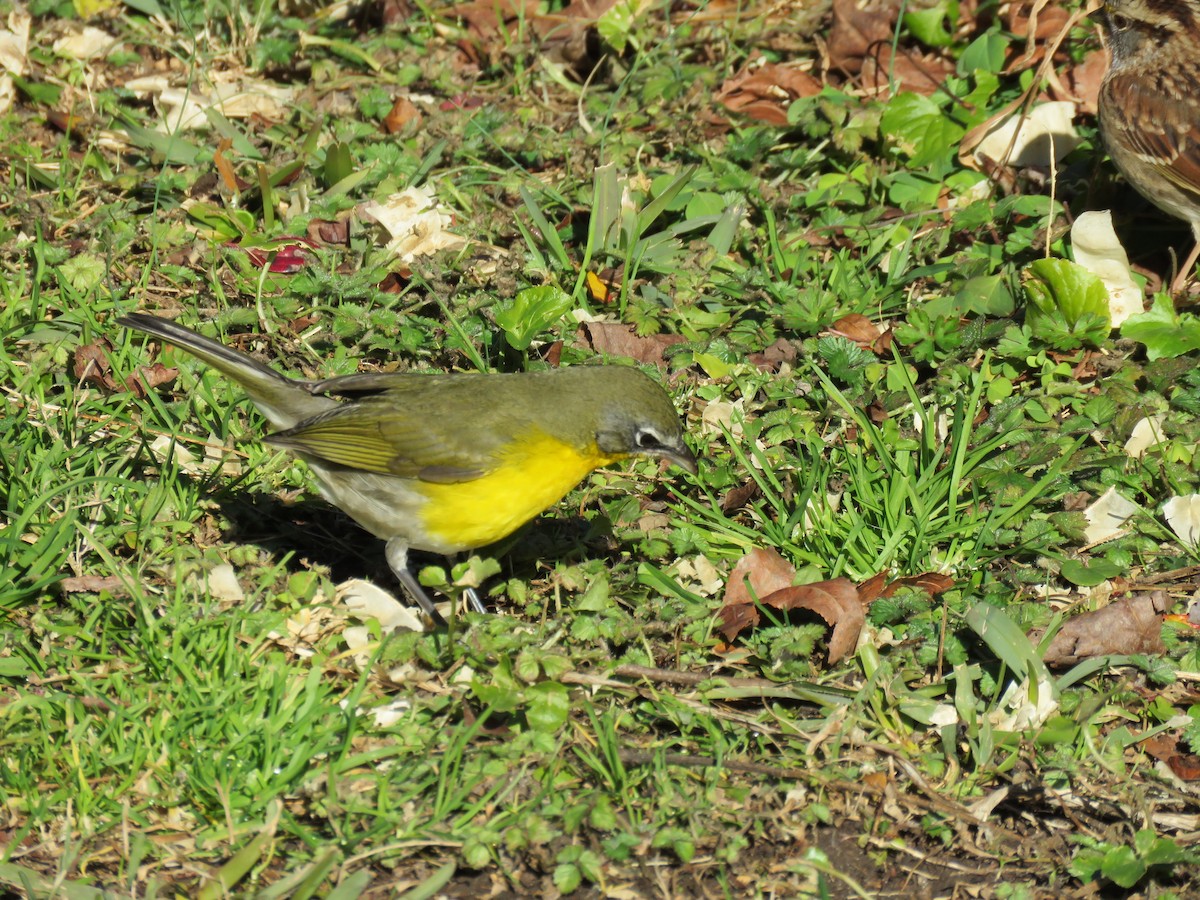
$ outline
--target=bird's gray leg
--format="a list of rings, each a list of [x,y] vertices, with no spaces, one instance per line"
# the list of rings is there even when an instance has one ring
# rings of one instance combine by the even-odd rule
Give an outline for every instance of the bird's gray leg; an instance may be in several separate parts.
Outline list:
[[[446,625],[445,620],[437,610],[433,602],[411,571],[407,563],[408,542],[393,538],[386,543],[386,557],[390,567],[402,585],[435,625]]]
[[[488,611],[475,589],[472,587],[467,587],[464,593],[468,603],[475,612],[486,614]]]

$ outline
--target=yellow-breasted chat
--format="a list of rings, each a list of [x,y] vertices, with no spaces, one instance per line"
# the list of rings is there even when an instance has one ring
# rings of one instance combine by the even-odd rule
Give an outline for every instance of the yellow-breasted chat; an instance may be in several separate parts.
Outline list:
[[[637,369],[611,365],[574,367],[545,372],[510,374],[357,374],[313,382],[288,378],[248,356],[169,320],[145,314],[129,314],[116,321],[179,346],[239,384],[275,430],[264,441],[287,449],[306,462],[316,475],[322,496],[386,543],[387,561],[399,580],[435,623],[443,620],[407,565],[409,548],[447,555],[497,542],[552,506],[594,469],[637,455],[666,458],[695,474],[697,461],[685,443],[681,422],[664,388]]]

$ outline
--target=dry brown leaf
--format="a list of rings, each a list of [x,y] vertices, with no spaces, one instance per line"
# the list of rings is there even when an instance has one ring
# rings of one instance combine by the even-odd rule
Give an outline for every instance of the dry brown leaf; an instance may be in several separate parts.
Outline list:
[[[348,246],[350,237],[349,232],[349,217],[338,220],[313,219],[309,222],[307,228],[307,236],[310,240],[324,244]]]
[[[1065,667],[1093,657],[1105,655],[1158,654],[1166,652],[1161,637],[1162,615],[1171,604],[1165,590],[1125,597],[1105,607],[1070,618],[1053,638],[1046,652],[1044,661],[1048,666]],[[1036,632],[1030,638],[1036,642]]]
[[[796,99],[818,95],[822,88],[821,83],[808,72],[794,67],[769,63],[761,65],[751,63],[723,84],[713,99],[730,110],[773,125],[788,125],[787,107]]]
[[[1009,30],[1015,37],[1043,42],[1057,35],[1069,18],[1069,11],[1063,7],[1048,4],[1043,0],[1023,0],[1009,5],[1006,17]]]
[[[1184,781],[1200,781],[1200,757],[1195,754],[1178,754],[1167,759],[1166,763],[1176,777]]]
[[[580,326],[577,336],[586,346],[595,351],[613,356],[620,356],[666,368],[665,351],[668,347],[685,342],[685,338],[678,335],[660,334],[645,336],[637,335],[634,326],[621,323],[591,322]]]
[[[859,591],[848,579],[840,578],[799,586],[790,585],[795,573],[794,567],[776,551],[757,547],[739,561],[727,581],[724,607],[719,612],[722,632],[730,642],[744,630],[756,626],[761,618],[755,599],[762,605],[784,612],[799,609],[816,613],[833,629],[829,642],[829,663],[835,663],[853,651],[865,622],[864,607]]]
[[[1109,64],[1109,57],[1106,49],[1097,49],[1090,53],[1078,64],[1066,69],[1062,74],[1062,82],[1067,91],[1064,95],[1051,84],[1051,94],[1055,99],[1075,101],[1081,113],[1093,116],[1097,114],[1099,88]]]
[[[1137,746],[1153,758],[1164,761],[1179,753],[1178,744],[1179,733],[1170,734],[1163,732],[1140,741]]]
[[[173,367],[167,367],[157,362],[147,366],[138,367],[134,376],[129,379],[128,389],[135,394],[144,395],[148,389],[173,382],[178,376],[179,370]]]
[[[832,7],[832,22],[829,34],[827,49],[830,67],[850,75],[857,75],[862,71],[864,60],[878,46],[890,46],[894,27],[898,17],[899,5],[888,0],[865,3],[861,8],[855,0],[834,0]]]
[[[420,111],[407,97],[401,96],[396,99],[392,108],[383,120],[383,126],[388,134],[395,134],[403,131],[411,125],[413,130],[419,128],[422,118]]]
[[[881,596],[885,596],[887,581],[889,570],[884,570],[877,573],[858,585],[858,591],[860,602],[865,608]]]
[[[721,500],[721,510],[728,515],[742,508],[751,500],[757,497],[761,492],[758,483],[749,478],[742,484],[729,490]]]
[[[796,570],[793,565],[773,549],[755,548],[738,561],[728,579],[724,601],[727,606],[746,604],[753,605],[755,598],[759,599],[791,585]]]
[[[489,46],[500,36],[510,39],[510,26],[516,25],[519,20],[530,21],[536,18],[538,4],[532,0],[474,0],[449,9],[446,14],[461,19],[471,36],[484,46]]]
[[[816,613],[833,629],[829,639],[828,658],[830,664],[836,663],[851,653],[855,648],[865,622],[865,613],[856,587],[849,579],[839,578],[810,584],[785,588],[763,598],[761,604],[783,611],[802,609]],[[726,632],[727,639],[734,637]]]
[[[747,356],[747,361],[762,371],[773,372],[778,372],[784,363],[790,364],[796,359],[798,352],[795,344],[783,338],[778,338],[761,352],[752,353]]]
[[[840,336],[856,343],[863,349],[869,349],[882,333],[866,316],[859,314],[849,314],[831,324],[828,334]]]
[[[88,344],[81,345],[74,351],[73,364],[73,373],[77,382],[98,386],[106,390],[115,390],[118,386],[111,377],[111,364],[108,358],[108,352],[111,348],[111,344],[102,338]]]
[[[907,91],[929,96],[941,89],[947,77],[955,72],[955,64],[947,58],[901,48],[894,54],[889,43],[875,46],[861,63],[861,84],[875,95],[886,98],[892,95],[894,83],[895,92]]]

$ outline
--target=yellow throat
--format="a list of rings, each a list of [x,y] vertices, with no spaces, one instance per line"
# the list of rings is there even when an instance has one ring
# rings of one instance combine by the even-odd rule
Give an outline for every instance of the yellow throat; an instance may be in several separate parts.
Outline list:
[[[595,445],[578,449],[542,432],[534,432],[517,439],[504,451],[502,463],[486,475],[470,481],[447,484],[425,483],[419,489],[426,501],[420,514],[423,525],[430,535],[450,546],[482,547],[502,539],[557,502],[589,473],[623,457],[603,455]]]

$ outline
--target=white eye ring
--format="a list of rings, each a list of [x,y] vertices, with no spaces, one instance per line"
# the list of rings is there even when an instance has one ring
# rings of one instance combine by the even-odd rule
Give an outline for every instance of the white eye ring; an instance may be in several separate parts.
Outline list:
[[[637,447],[642,449],[651,448],[658,448],[662,446],[662,442],[658,435],[651,430],[646,428],[641,428],[635,434],[635,443]]]

